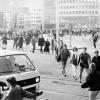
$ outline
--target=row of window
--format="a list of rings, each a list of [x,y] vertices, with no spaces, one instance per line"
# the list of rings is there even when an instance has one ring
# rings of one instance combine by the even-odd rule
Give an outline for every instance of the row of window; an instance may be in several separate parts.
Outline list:
[[[90,20],[98,21],[99,19],[99,17],[60,17],[60,22],[69,21],[76,21],[74,20],[79,21],[85,21],[83,20],[88,21],[92,21]]]
[[[60,0],[60,3],[69,3],[82,2],[97,2],[99,0]]]
[[[98,9],[98,5],[71,5],[69,6],[60,6],[60,9]]]
[[[60,12],[61,16],[63,13],[64,15],[69,14],[98,14],[98,11],[62,11]]]

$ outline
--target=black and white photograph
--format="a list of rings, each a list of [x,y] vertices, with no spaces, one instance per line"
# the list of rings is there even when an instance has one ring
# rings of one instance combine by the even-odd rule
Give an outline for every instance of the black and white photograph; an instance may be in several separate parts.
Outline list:
[[[0,0],[0,100],[100,100],[100,0]]]

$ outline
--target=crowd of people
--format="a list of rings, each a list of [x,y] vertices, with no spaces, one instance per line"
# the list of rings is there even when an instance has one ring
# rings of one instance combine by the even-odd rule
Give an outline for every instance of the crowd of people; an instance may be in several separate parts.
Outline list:
[[[55,37],[55,35],[51,40],[43,38],[43,34],[40,34],[37,36],[33,34],[25,34],[27,35],[19,34],[14,34],[14,36],[12,36],[13,42],[13,49],[20,50],[29,49],[30,43],[32,47],[32,48],[31,52],[34,53],[37,48],[36,47],[36,42],[40,48],[39,49],[42,54],[44,53],[49,54],[51,49],[51,52],[55,54],[55,58],[57,62],[61,62],[62,66],[62,76],[67,77],[66,70],[66,65],[68,61],[69,60],[72,67],[72,75],[73,79],[78,80],[78,76],[79,78],[79,82],[82,83],[82,76],[84,68],[87,74],[86,81],[86,82],[83,83],[81,87],[84,88],[85,88],[89,87],[90,89],[89,96],[89,100],[95,100],[96,97],[99,92],[100,88],[100,86],[98,84],[100,83],[99,76],[100,78],[99,72],[100,74],[100,59],[99,52],[97,49],[94,53],[94,54],[93,58],[87,51],[88,48],[83,48],[83,53],[82,51],[79,55],[78,48],[76,47],[72,48],[71,51],[67,48],[67,46],[63,41],[63,40],[58,39],[58,41]],[[3,34],[0,40],[2,41],[2,49],[6,49],[7,44],[7,40],[9,40],[9,37],[8,39],[7,34]],[[99,38],[98,34],[94,33],[96,34],[92,34],[93,44],[94,48],[96,48],[96,44]],[[80,68],[79,77],[76,72],[78,65]],[[26,47],[24,49],[24,43]]]
[[[75,80],[79,79],[78,78],[78,76],[76,72],[78,66],[80,67],[79,80],[80,83],[82,83],[81,87],[84,88],[89,88],[89,100],[95,100],[100,90],[100,60],[99,51],[97,50],[95,50],[93,58],[87,51],[87,48],[85,48],[87,47],[83,48],[83,52],[79,54],[78,52],[78,48],[74,47],[72,50],[72,52],[69,52],[71,51],[67,49],[67,45],[62,42],[64,41],[60,40],[56,46],[55,50],[56,54],[56,58],[57,62],[61,62],[62,64],[62,75],[65,77],[67,77],[66,72],[66,64],[68,60],[69,59],[72,66],[73,75],[72,75]],[[86,82],[82,82],[82,74],[84,69],[85,69],[87,74],[86,77]]]

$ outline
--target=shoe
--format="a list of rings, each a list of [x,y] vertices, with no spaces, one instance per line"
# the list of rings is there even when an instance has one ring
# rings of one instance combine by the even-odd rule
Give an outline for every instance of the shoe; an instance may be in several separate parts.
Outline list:
[[[73,75],[73,77],[76,81],[77,80],[76,76]]]
[[[64,75],[64,72],[62,70],[62,75]]]
[[[64,73],[64,77],[67,77],[66,73],[65,75]]]
[[[80,79],[80,83],[83,83],[81,81]]]
[[[43,93],[43,91],[39,91],[41,92],[36,92],[35,95],[38,96],[42,95]]]

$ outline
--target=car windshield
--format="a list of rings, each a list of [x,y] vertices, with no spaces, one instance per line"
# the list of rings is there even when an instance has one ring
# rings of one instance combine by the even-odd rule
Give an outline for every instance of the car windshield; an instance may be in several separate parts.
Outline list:
[[[4,56],[0,57],[0,74],[6,74],[10,73],[8,74],[15,73],[20,72],[18,73],[29,71],[35,70],[35,68],[29,59],[26,55],[11,55],[9,56]]]

